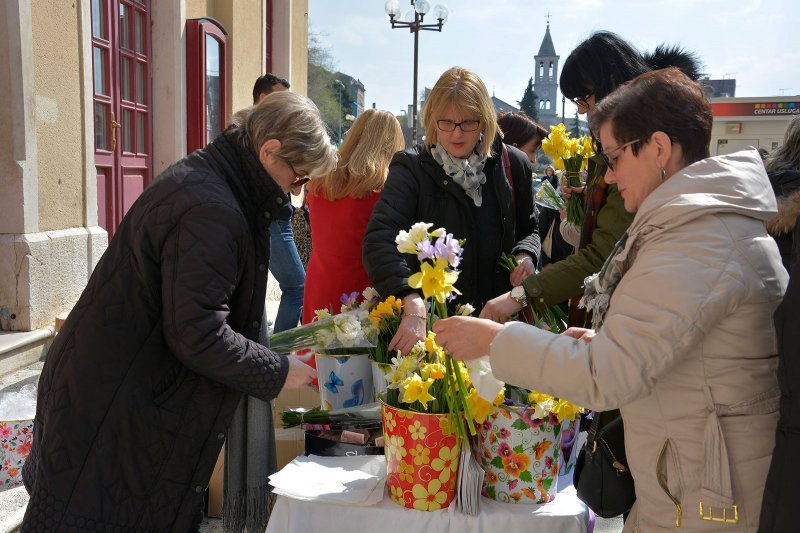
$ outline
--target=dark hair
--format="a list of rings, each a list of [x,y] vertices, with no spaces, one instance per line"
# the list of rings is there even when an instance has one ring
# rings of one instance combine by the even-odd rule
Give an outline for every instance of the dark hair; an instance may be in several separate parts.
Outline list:
[[[700,84],[692,80],[676,67],[644,73],[616,90],[596,106],[589,121],[591,130],[599,137],[599,130],[605,123],[610,122],[614,138],[622,144],[641,138],[641,143],[634,143],[631,148],[636,156],[642,143],[648,143],[653,133],[659,131],[666,133],[673,142],[681,146],[685,164],[687,165],[708,157],[713,118],[709,101]]]
[[[504,142],[519,147],[524,145],[534,138],[538,138],[539,144],[548,134],[546,129],[531,119],[523,112],[520,111],[515,113],[500,113],[497,120],[503,135]]]
[[[686,75],[695,80],[699,78],[699,61],[695,55],[676,46],[659,45],[652,54],[641,54],[636,48],[616,34],[608,31],[600,31],[593,34],[577,46],[566,59],[560,75],[560,88],[565,97],[572,99],[580,98],[591,94],[595,94],[595,101],[599,102],[620,85],[647,71],[675,66],[681,69]]]
[[[272,87],[277,84],[283,85],[287,89],[291,88],[289,82],[285,79],[276,76],[270,73],[267,73],[257,78],[253,88],[253,102],[254,104],[258,103],[259,96],[262,94],[268,94],[272,92]]]

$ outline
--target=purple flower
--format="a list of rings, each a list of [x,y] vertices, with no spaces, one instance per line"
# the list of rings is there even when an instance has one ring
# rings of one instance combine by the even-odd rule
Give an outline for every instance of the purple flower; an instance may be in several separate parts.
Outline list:
[[[448,234],[437,239],[435,245],[435,251],[436,257],[443,258],[447,260],[451,268],[457,268],[460,263],[463,250],[457,239],[454,239],[452,234]]]
[[[418,244],[418,249],[419,251],[417,256],[418,260],[422,261],[428,259],[435,260],[436,256],[436,253],[434,245],[432,245],[429,239],[426,238]]]
[[[548,455],[548,456],[545,457],[545,466],[547,469],[551,469],[552,467],[552,457]]]
[[[519,480],[518,479],[514,479],[514,480],[508,483],[509,490],[513,490],[515,489],[517,485]]]
[[[500,434],[501,438],[506,439],[511,435],[510,431],[506,428],[502,428],[500,431]]]
[[[357,291],[349,293],[343,293],[340,298],[341,303],[345,306],[349,308],[354,307],[358,298],[361,294]]]

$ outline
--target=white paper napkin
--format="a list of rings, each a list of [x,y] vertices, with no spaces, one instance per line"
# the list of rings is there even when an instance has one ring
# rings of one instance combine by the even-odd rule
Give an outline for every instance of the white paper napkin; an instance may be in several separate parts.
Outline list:
[[[325,502],[349,505],[373,505],[381,501],[383,497],[386,474],[385,456],[360,456],[326,457],[310,455],[297,457],[278,472],[269,477],[275,493],[300,500]]]

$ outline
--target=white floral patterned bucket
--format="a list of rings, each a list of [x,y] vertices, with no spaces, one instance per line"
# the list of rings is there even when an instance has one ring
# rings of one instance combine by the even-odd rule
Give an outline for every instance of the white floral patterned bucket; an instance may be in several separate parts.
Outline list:
[[[6,420],[0,421],[0,490],[14,487],[22,483],[22,468],[31,448],[33,433],[33,419],[25,420]]]
[[[542,419],[533,419],[535,408],[500,406],[479,428],[483,464],[486,472],[483,494],[497,501],[528,504],[545,503],[553,500],[558,489],[558,476],[561,451],[561,425],[553,413]]]

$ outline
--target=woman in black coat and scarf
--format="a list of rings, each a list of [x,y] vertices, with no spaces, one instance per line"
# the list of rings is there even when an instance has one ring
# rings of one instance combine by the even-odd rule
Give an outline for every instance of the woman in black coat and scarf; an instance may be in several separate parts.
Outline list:
[[[475,73],[460,67],[453,67],[442,75],[431,90],[422,112],[426,134],[425,143],[396,154],[390,165],[388,178],[373,212],[364,237],[363,263],[375,287],[384,298],[391,295],[403,299],[404,317],[388,348],[408,353],[417,341],[425,338],[427,313],[421,295],[408,285],[408,278],[420,268],[415,258],[397,251],[395,238],[400,230],[407,230],[416,222],[432,223],[434,228],[443,227],[457,239],[466,239],[457,287],[463,294],[453,303],[468,303],[480,310],[486,301],[510,289],[515,277],[521,279],[534,272],[540,245],[531,191],[531,174],[527,156],[517,149],[503,144],[496,118],[496,112],[484,83]],[[499,264],[500,256],[503,252],[513,254],[522,262],[510,276]]]
[[[229,127],[213,142],[174,164],[153,181],[130,209],[49,351],[40,379],[32,449],[22,472],[30,498],[21,531],[41,532],[64,531],[176,532],[197,531],[202,517],[203,495],[223,443],[227,427],[244,393],[269,401],[284,387],[297,388],[308,384],[315,371],[292,356],[280,355],[257,343],[265,301],[269,252],[268,225],[287,200],[286,192],[300,176],[327,174],[335,165],[336,155],[315,105],[304,96],[283,92],[270,95],[243,115],[241,125]]]

